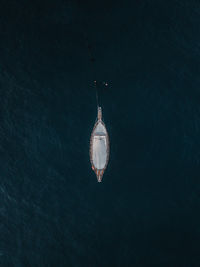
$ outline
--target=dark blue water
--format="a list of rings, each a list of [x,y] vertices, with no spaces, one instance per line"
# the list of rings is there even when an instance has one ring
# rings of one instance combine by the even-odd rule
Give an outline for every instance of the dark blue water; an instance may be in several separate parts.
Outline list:
[[[0,267],[105,267],[153,266],[170,267],[200,267],[200,255],[199,251],[200,235],[200,71],[200,2],[192,0],[134,1],[124,1],[120,3],[113,1],[15,1],[0,0]],[[109,82],[109,87],[100,89],[100,99],[102,104],[104,119],[110,136],[111,146],[110,161],[101,184],[97,183],[96,177],[91,169],[89,158],[89,139],[96,117],[95,92],[92,85],[93,79]],[[92,70],[84,36],[88,37],[95,60]]]

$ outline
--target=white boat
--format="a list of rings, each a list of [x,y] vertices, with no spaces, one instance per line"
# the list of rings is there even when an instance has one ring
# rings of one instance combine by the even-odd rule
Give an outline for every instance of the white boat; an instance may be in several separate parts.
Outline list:
[[[97,121],[94,126],[91,136],[90,141],[90,159],[92,167],[92,168],[96,174],[98,182],[101,182],[102,180],[103,175],[108,163],[109,157],[109,140],[108,133],[105,126],[104,122],[102,120],[102,111],[101,107],[98,107],[98,112]]]

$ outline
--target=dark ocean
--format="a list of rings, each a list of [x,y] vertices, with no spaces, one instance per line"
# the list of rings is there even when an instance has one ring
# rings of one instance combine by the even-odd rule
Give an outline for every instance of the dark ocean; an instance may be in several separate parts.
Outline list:
[[[200,261],[200,1],[190,0],[125,0],[120,2],[105,0],[70,0],[66,1],[42,0],[28,1],[18,0],[0,0],[0,267],[7,267],[185,267],[200,267]],[[102,106],[104,119],[110,138],[110,160],[104,175],[102,183],[98,183],[89,161],[89,144],[90,136],[97,114],[95,91],[93,85],[93,79],[101,82],[106,81],[110,86],[99,88],[99,96]],[[96,60],[91,62],[90,51]]]

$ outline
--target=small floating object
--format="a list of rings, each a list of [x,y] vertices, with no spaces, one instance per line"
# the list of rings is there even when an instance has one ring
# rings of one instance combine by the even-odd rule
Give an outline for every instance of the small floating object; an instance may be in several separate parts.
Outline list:
[[[97,121],[94,126],[91,136],[90,141],[90,159],[92,167],[97,177],[98,182],[101,182],[102,180],[103,175],[108,163],[109,157],[109,140],[108,133],[105,126],[104,122],[102,120],[102,111],[101,107],[98,106],[98,112]]]

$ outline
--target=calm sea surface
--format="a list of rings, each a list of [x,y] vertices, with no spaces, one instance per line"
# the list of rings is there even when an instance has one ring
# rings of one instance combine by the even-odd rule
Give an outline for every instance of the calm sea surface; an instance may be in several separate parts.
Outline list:
[[[156,1],[98,1],[10,1],[0,0],[0,266],[5,267],[130,267],[134,266],[187,267],[200,267],[199,245],[200,241],[200,78],[200,2],[192,0]],[[89,156],[89,139],[96,117],[96,108],[95,91],[92,84],[94,80],[109,82],[109,87],[98,89],[104,119],[111,140],[111,155],[102,183],[98,183],[90,165]],[[95,59],[92,67],[89,58],[86,38]]]

